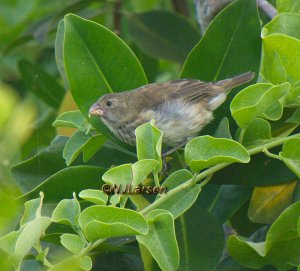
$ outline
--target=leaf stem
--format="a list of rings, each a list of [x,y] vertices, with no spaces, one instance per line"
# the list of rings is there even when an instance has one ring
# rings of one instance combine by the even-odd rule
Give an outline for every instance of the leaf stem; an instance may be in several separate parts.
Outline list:
[[[156,173],[153,173],[154,176],[155,186],[160,186],[159,180],[158,173],[154,172]]]
[[[280,155],[276,155],[270,152],[269,151],[266,147],[264,150],[263,148],[263,153],[267,156],[271,158],[281,160],[279,156]]]

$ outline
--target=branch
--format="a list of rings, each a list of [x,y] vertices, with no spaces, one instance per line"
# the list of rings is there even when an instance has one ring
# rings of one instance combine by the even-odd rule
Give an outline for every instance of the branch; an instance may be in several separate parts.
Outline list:
[[[272,19],[277,15],[277,11],[273,5],[266,0],[257,0],[258,7],[271,19]]]
[[[214,166],[194,176],[190,179],[182,184],[171,190],[167,193],[142,210],[141,209],[140,214],[145,215],[154,209],[158,207],[171,196],[178,193],[183,190],[194,185],[196,183],[204,179],[205,179],[204,183],[199,184],[202,186],[208,182],[214,173],[234,163],[222,163]],[[265,152],[267,148],[270,149],[283,144],[288,140],[296,137],[300,138],[300,133],[285,137],[280,137],[276,138],[270,142],[254,148],[248,150],[250,156],[261,152]]]

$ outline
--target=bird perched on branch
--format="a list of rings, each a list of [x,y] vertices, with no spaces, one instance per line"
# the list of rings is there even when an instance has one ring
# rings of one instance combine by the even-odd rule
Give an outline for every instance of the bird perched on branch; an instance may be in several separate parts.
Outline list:
[[[205,82],[194,79],[183,79],[175,80],[164,83],[155,83],[143,86],[133,90],[118,93],[106,94],[90,107],[89,112],[90,116],[95,116],[100,117],[103,122],[118,138],[127,143],[133,145],[135,144],[135,129],[139,126],[155,118],[155,124],[163,133],[163,142],[169,146],[178,146],[182,145],[197,135],[201,129],[213,119],[213,111],[221,105],[226,99],[227,94],[231,89],[247,82],[254,78],[254,73],[248,71],[247,73],[231,78],[215,82]]]

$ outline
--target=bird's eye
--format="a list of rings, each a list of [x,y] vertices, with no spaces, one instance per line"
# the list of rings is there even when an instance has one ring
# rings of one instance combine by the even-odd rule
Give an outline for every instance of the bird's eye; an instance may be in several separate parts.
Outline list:
[[[112,106],[112,101],[108,100],[107,102],[106,100],[106,106],[108,107]]]

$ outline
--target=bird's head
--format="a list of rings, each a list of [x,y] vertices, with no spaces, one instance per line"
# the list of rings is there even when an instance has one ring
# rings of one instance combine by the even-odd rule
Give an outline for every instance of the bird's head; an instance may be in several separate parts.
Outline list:
[[[114,93],[112,94],[107,94],[103,96],[95,103],[90,107],[89,112],[89,116],[96,116],[100,117],[103,121],[110,124],[122,122],[122,119],[124,119],[127,109],[126,96],[121,93]]]

